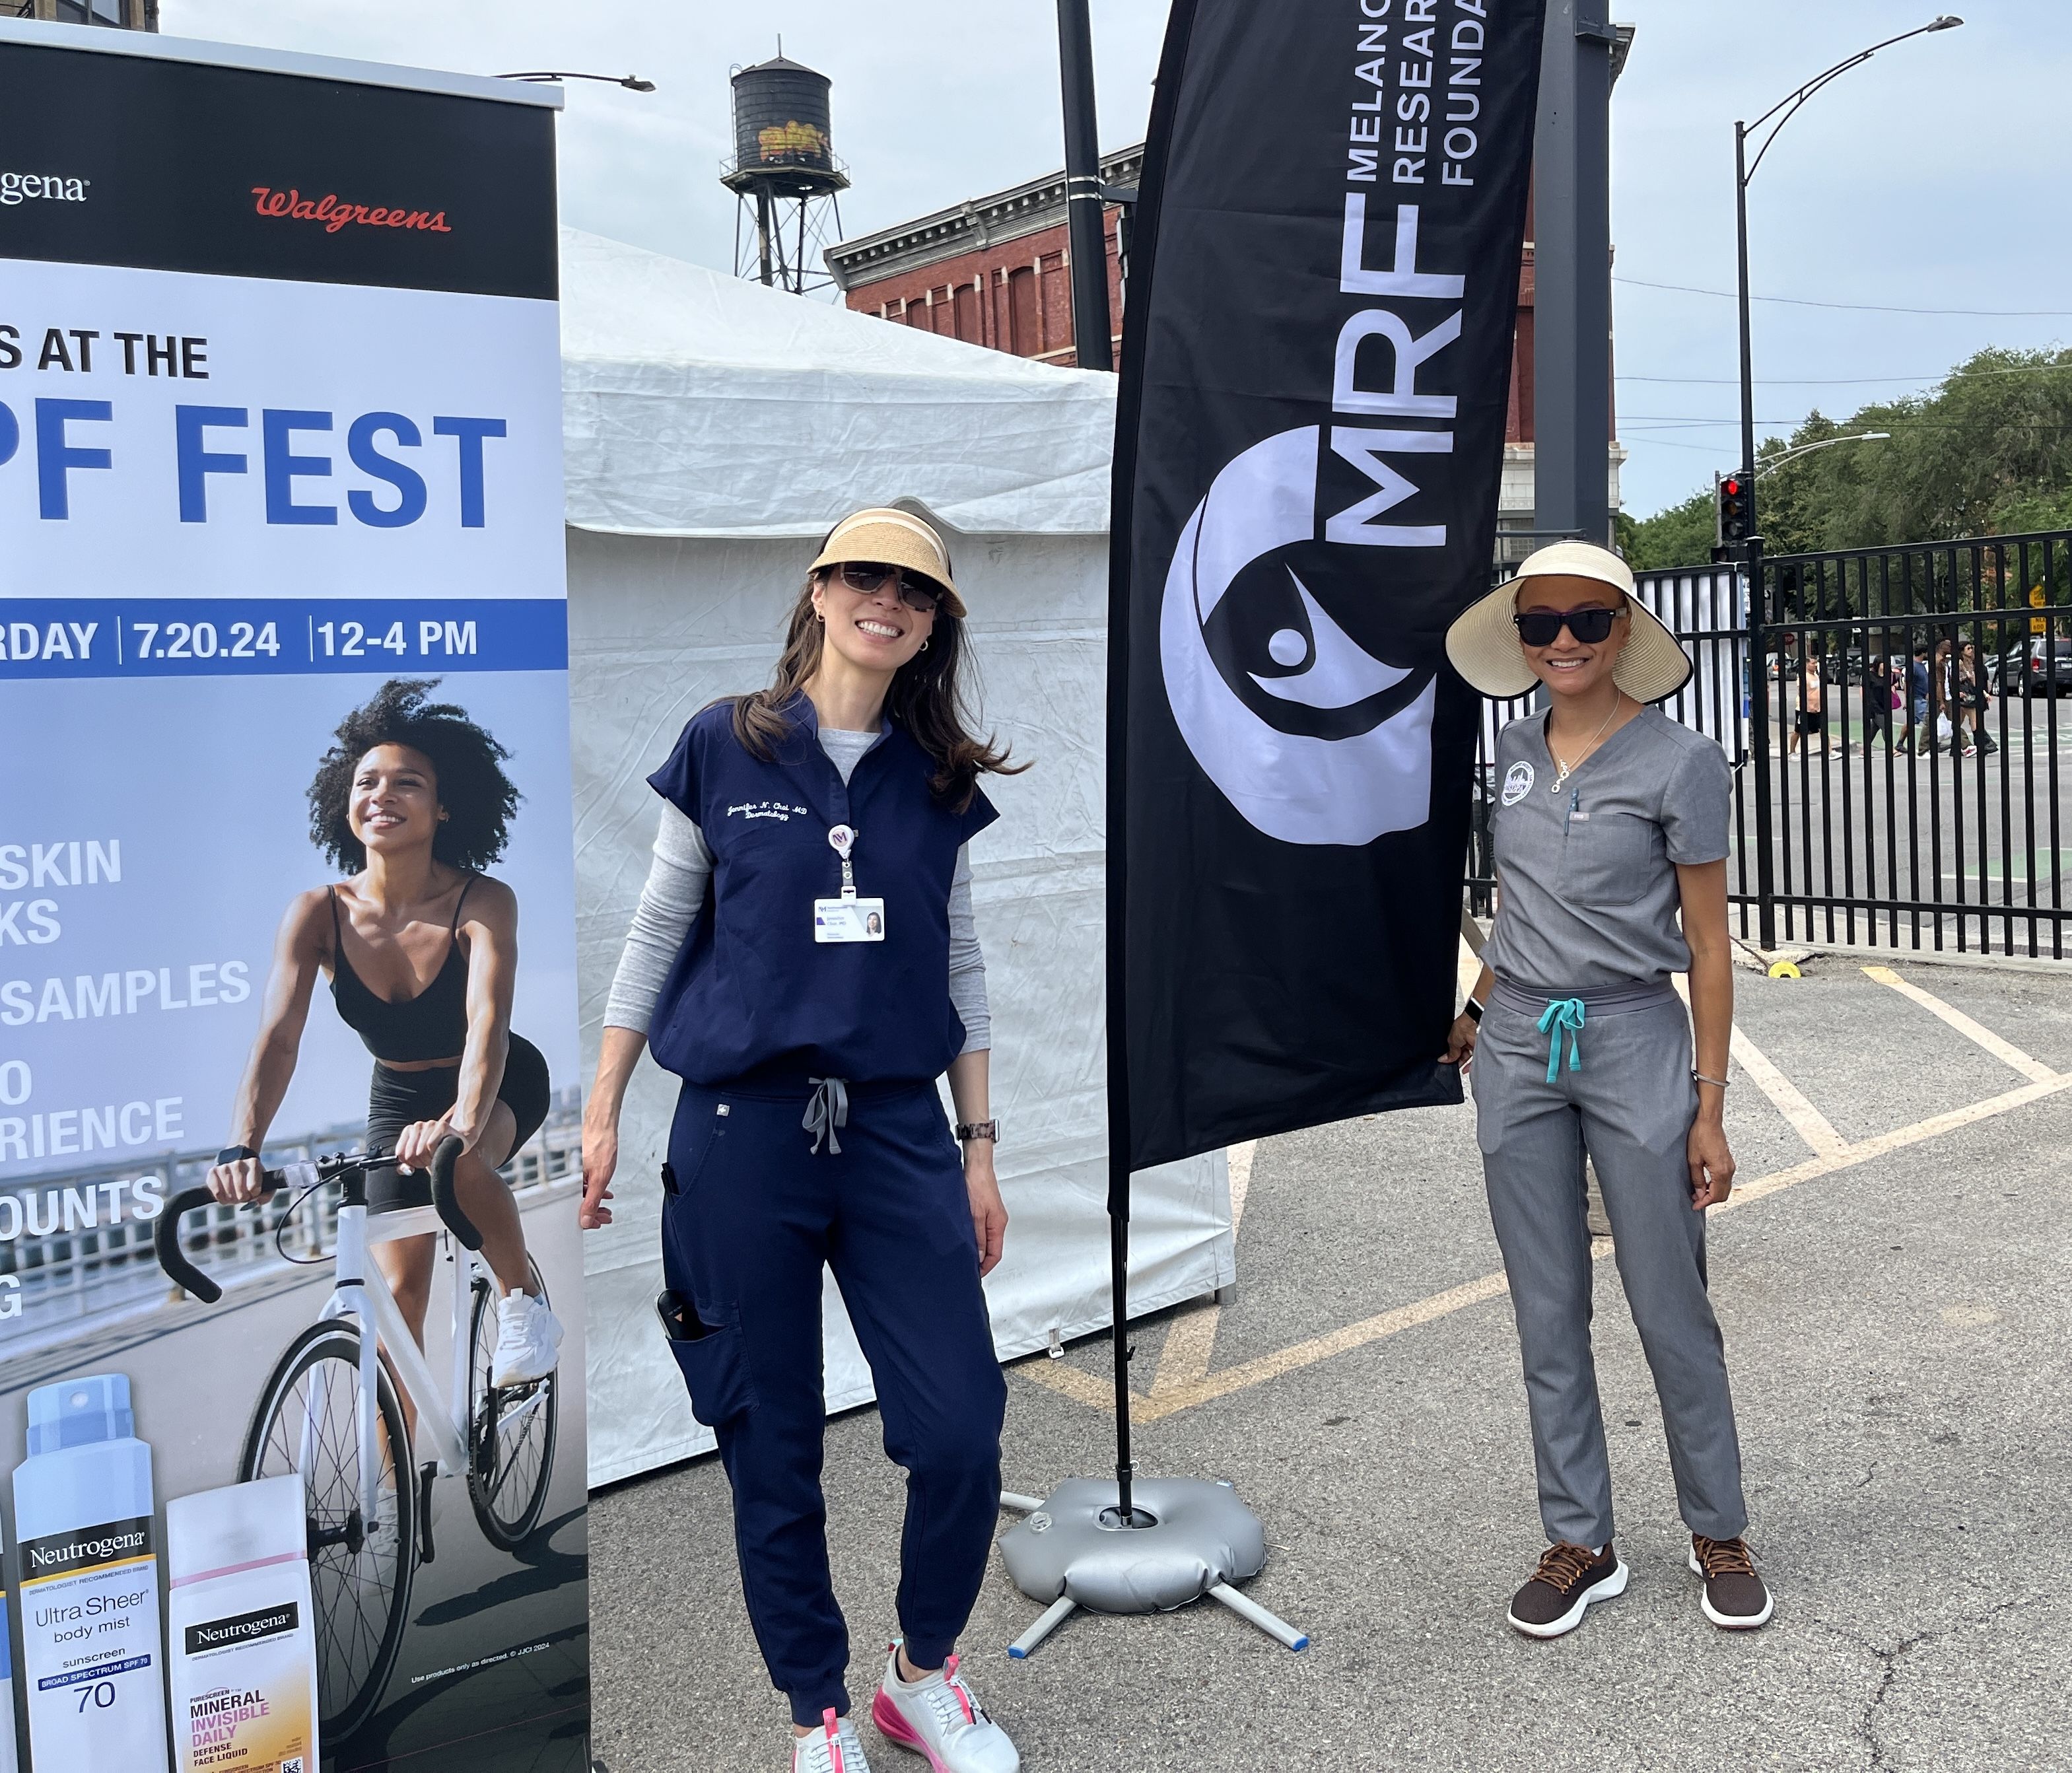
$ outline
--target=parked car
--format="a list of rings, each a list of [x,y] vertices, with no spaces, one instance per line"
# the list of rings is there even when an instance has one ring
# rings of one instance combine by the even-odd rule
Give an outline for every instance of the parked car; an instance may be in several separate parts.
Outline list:
[[[1858,683],[1863,681],[1866,656],[1864,648],[1853,647],[1844,649],[1832,649],[1823,656],[1821,668],[1823,680],[1831,684]]]
[[[2025,646],[2008,652],[1998,661],[1998,677],[2004,694],[2072,694],[2072,639],[2052,636],[2031,639]]]

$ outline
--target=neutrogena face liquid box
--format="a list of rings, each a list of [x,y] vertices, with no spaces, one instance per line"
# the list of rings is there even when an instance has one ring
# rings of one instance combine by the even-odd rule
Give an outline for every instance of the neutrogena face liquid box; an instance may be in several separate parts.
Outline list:
[[[170,1586],[172,1718],[176,1773],[316,1773],[319,1697],[303,1486],[300,1474],[290,1474],[173,1499],[167,1504],[167,1567]]]
[[[109,1373],[39,1388],[28,1394],[27,1458],[13,1475],[20,1572],[21,1660],[28,1715],[30,1758],[36,1773],[165,1773],[167,1765],[165,1679],[150,1448],[134,1436],[128,1377]]]

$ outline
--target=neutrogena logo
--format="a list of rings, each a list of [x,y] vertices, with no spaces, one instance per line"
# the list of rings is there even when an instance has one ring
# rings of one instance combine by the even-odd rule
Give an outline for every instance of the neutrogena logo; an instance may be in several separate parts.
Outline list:
[[[257,214],[271,219],[290,219],[320,223],[327,232],[335,234],[351,224],[450,233],[444,210],[434,212],[387,206],[370,206],[343,201],[332,193],[319,199],[306,198],[296,189],[281,190],[263,185],[252,187]]]
[[[87,201],[91,179],[53,174],[27,174],[12,171],[0,171],[0,205],[15,206],[27,200],[47,200],[78,203]]]

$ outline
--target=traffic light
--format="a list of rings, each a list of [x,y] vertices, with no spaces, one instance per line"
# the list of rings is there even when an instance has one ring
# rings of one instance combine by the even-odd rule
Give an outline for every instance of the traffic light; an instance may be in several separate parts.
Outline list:
[[[1754,530],[1752,476],[1737,472],[1716,476],[1716,537],[1718,546],[1729,549],[1743,546]]]

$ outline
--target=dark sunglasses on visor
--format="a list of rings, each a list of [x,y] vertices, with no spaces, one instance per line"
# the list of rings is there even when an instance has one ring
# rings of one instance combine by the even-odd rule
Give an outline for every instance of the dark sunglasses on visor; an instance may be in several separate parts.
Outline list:
[[[907,574],[897,566],[876,562],[851,562],[842,563],[839,570],[843,583],[851,590],[867,595],[878,591],[889,578],[896,580],[898,594],[903,604],[919,613],[934,612],[939,604],[939,590],[925,579]]]
[[[1564,612],[1540,611],[1516,613],[1512,619],[1522,644],[1538,649],[1553,645],[1563,625],[1566,625],[1577,641],[1584,644],[1597,644],[1607,640],[1615,621],[1625,613],[1623,607],[1614,609],[1585,607]]]

